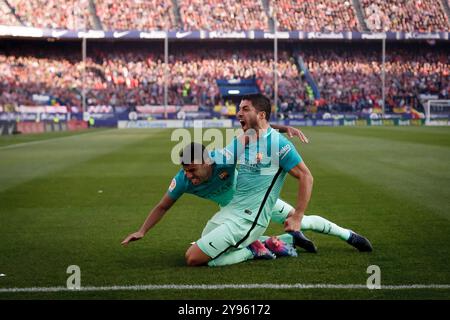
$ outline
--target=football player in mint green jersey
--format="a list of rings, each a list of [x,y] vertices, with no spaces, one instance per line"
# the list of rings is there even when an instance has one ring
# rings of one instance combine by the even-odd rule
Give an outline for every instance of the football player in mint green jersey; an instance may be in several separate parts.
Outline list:
[[[154,224],[155,218],[167,212],[162,209],[170,207],[185,193],[192,194],[212,201],[223,207],[230,203],[236,189],[237,176],[235,163],[228,164],[224,160],[225,155],[230,154],[229,147],[222,150],[205,151],[205,147],[201,144],[191,143],[184,148],[182,155],[192,155],[190,159],[180,159],[184,167],[174,176],[166,194],[161,201],[150,213],[140,230],[130,235],[124,240],[124,244],[142,238]],[[305,215],[302,224],[302,230],[315,232],[335,236],[345,241],[351,239],[351,231],[337,225],[318,215]],[[289,204],[278,198],[272,211],[272,221],[283,225],[287,217],[294,213],[294,208]],[[304,249],[309,252],[316,252],[316,248],[312,242],[301,234],[284,234],[278,237],[287,243]],[[303,142],[307,142],[307,138],[295,129],[288,127],[279,130],[288,131],[291,137],[298,136]],[[363,252],[364,248],[349,242]],[[198,157],[194,157],[198,149]],[[265,240],[267,236],[260,239]]]
[[[181,160],[183,166],[171,181],[169,188],[167,192],[160,201],[150,212],[147,218],[139,230],[127,236],[121,243],[126,246],[129,242],[139,240],[155,225],[184,193],[192,194],[202,198],[212,200],[222,207],[226,206],[231,200],[235,192],[237,176],[236,167],[236,162],[227,163],[225,153],[228,152],[226,148],[222,150],[214,150],[208,153],[203,145],[194,143],[185,147],[182,153],[188,159]],[[279,126],[279,128],[285,132],[291,137],[297,136],[302,142],[308,143],[308,139],[300,130],[290,127]],[[279,216],[288,214],[291,207],[286,203],[280,200],[277,210],[277,215]],[[200,155],[196,158],[196,150],[200,150]],[[313,244],[309,241],[309,247],[315,249]],[[278,219],[283,221],[283,216]]]
[[[194,266],[202,265],[206,263],[210,266],[220,266],[242,262],[259,256],[258,251],[266,249],[263,245],[255,246],[265,231],[273,215],[273,209],[278,197],[287,172],[299,180],[297,207],[285,219],[284,223],[286,232],[299,232],[303,217],[311,195],[313,178],[309,170],[291,142],[270,127],[268,120],[270,116],[270,101],[262,95],[258,94],[243,97],[237,116],[248,140],[244,143],[238,139],[234,139],[234,147],[224,151],[231,154],[238,164],[238,173],[236,190],[231,201],[217,213],[208,223],[204,230],[200,239],[187,250],[186,255],[187,265]],[[372,247],[366,239],[348,230],[350,238],[355,236],[364,242],[366,250],[359,251],[371,251]]]
[[[184,165],[182,170],[173,179],[168,192],[161,201],[152,211],[144,224],[139,231],[128,236],[122,243],[127,245],[130,241],[139,240],[154,225],[183,193],[191,193],[204,198],[210,199],[223,207],[229,204],[236,190],[235,161],[230,164],[221,161],[221,157],[225,153],[232,154],[232,150],[223,149],[206,154],[206,159],[205,163]],[[352,244],[349,240],[351,237],[351,231],[342,228],[318,216],[305,216],[302,223],[303,230],[310,230],[338,236]],[[290,216],[294,214],[295,210],[288,204],[278,198],[272,211],[272,221],[282,223]],[[208,233],[211,228],[213,229],[220,223],[220,219],[224,217],[224,214],[216,214],[208,223],[203,233]],[[306,137],[299,131],[293,131],[288,131],[289,136],[298,135],[303,142],[307,142]],[[294,147],[290,144],[284,144],[280,149],[283,156],[289,152],[289,148]],[[292,243],[294,237],[290,234],[286,234],[280,237],[285,241]],[[301,246],[309,251],[307,248],[315,250],[314,245],[310,242],[305,246]],[[246,207],[244,218],[252,211]],[[266,222],[260,221],[259,224],[267,225],[269,219],[265,217]],[[234,207],[242,201],[236,200]],[[250,156],[259,156],[258,152]],[[255,202],[259,202],[256,195]],[[189,260],[188,258],[188,264],[193,264]],[[267,180],[263,177],[262,181]],[[359,246],[353,245],[359,249]]]
[[[293,214],[285,219],[285,232],[299,232],[302,219],[310,198],[312,190],[313,178],[305,163],[291,142],[278,132],[270,127],[269,121],[271,109],[270,100],[260,94],[243,96],[237,116],[244,131],[244,139],[234,138],[231,148],[226,150],[232,160],[236,161],[238,173],[235,192],[232,199],[226,206],[221,208],[207,224],[200,239],[187,250],[185,257],[188,266],[198,266],[206,263],[210,266],[222,266],[237,263],[258,257],[260,249],[267,251],[264,245],[252,247],[265,232],[272,215],[272,210],[278,197],[287,173],[298,179],[298,202]]]

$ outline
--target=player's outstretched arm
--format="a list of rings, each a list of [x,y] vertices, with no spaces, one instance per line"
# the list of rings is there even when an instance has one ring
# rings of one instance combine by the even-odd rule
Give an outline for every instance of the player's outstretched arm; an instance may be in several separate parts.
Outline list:
[[[142,239],[149,230],[155,225],[159,222],[159,221],[172,206],[176,201],[176,200],[171,199],[166,193],[161,200],[151,211],[143,224],[139,230],[127,236],[121,243],[121,244],[125,246],[129,244],[129,242],[136,241]]]
[[[301,221],[303,217],[310,199],[311,197],[313,182],[313,177],[310,171],[304,162],[302,162],[293,167],[289,172],[289,174],[298,179],[299,186],[297,204],[294,214],[290,215],[285,221],[285,232],[294,231],[300,231]]]
[[[309,141],[308,139],[301,130],[290,126],[279,125],[275,124],[271,124],[271,127],[275,129],[279,130],[280,133],[286,133],[289,138],[297,137],[304,143],[309,143]]]

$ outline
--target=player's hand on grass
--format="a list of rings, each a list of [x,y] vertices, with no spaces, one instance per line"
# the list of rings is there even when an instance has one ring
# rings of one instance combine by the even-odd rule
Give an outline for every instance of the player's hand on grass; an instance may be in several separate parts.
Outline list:
[[[304,135],[302,131],[296,128],[289,126],[287,127],[286,128],[286,133],[289,138],[297,137],[304,143],[309,143],[309,142],[308,138]]]
[[[141,232],[136,232],[127,236],[121,243],[122,245],[127,246],[129,243],[130,242],[139,240],[143,238],[144,236],[145,235]]]

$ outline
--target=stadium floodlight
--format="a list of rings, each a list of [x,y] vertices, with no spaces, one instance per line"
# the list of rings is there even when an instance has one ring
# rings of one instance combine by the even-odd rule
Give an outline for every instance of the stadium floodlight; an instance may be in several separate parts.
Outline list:
[[[442,125],[450,125],[450,100],[428,100],[425,107],[425,125],[431,126]]]

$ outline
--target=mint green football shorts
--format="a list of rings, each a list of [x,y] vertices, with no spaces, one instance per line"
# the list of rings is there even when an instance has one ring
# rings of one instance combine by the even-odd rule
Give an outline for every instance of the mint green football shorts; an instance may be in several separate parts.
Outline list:
[[[225,252],[246,247],[263,235],[267,227],[256,224],[253,227],[253,221],[238,217],[230,217],[230,211],[223,208],[210,220],[209,220],[203,231],[200,239],[196,243],[204,253],[213,259]]]
[[[196,242],[200,249],[211,258],[215,258],[220,254],[225,251],[246,247],[263,235],[267,227],[262,226],[257,224],[252,228],[253,221],[237,217],[233,217],[232,211],[225,207],[215,214],[208,222],[203,231],[200,239]],[[272,210],[272,216],[271,221],[276,223],[283,224],[287,217],[290,211],[294,209],[292,206],[280,199],[278,199]],[[247,237],[250,229],[251,231]]]
[[[272,214],[271,221],[280,224],[284,224],[285,221],[288,216],[289,212],[294,209],[291,205],[280,199],[277,199],[277,200],[272,210]]]

